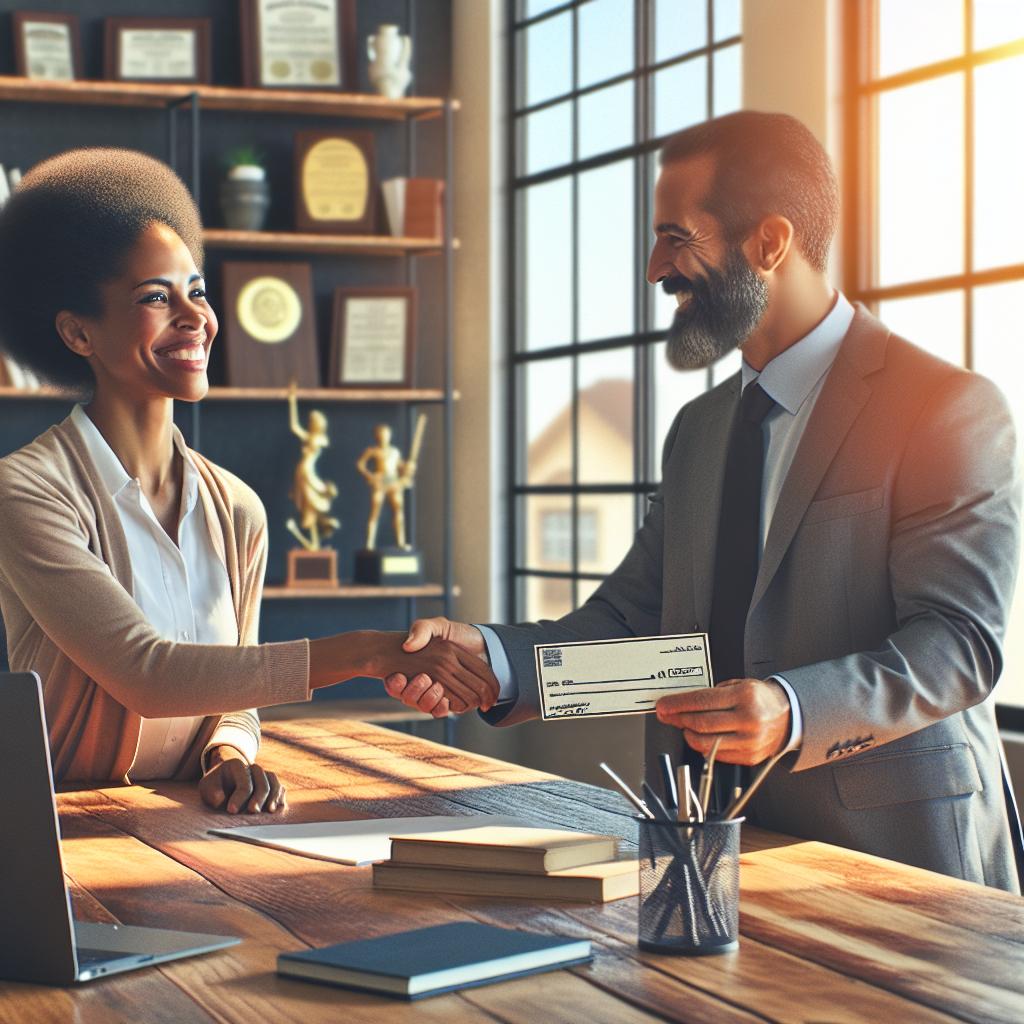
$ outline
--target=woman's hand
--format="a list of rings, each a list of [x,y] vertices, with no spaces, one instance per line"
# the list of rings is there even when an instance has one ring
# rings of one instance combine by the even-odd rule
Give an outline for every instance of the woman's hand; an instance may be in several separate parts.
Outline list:
[[[226,745],[214,747],[210,753],[209,762],[211,766],[199,783],[199,792],[204,804],[215,809],[223,808],[229,814],[266,812],[273,813],[287,807],[286,792],[275,773],[266,771],[256,763],[249,765],[238,750]]]
[[[499,695],[499,684],[488,664],[462,647],[447,640],[435,637],[418,651],[410,651],[402,647],[408,635],[397,633],[380,634],[387,638],[382,644],[372,674],[384,679],[398,675],[421,684],[429,679],[432,692],[439,694],[439,700],[446,700],[451,712],[460,713],[478,707],[486,711],[492,707]]]
[[[359,631],[310,642],[310,686],[318,688],[358,676],[370,676],[383,679],[397,675],[409,680],[423,677],[430,680],[436,691],[443,691],[443,698],[452,711],[459,713],[473,708],[490,709],[499,697],[499,684],[486,662],[455,644],[436,636],[420,650],[409,651],[402,648],[408,634],[404,632]]]

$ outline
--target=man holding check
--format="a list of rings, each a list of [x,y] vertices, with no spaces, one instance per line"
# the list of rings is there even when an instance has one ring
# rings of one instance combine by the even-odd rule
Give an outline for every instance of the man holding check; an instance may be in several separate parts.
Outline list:
[[[896,336],[832,288],[824,269],[838,214],[837,184],[826,153],[803,124],[785,115],[744,111],[692,127],[670,138],[662,152],[648,280],[677,295],[679,307],[668,337],[668,359],[681,370],[707,366],[738,346],[744,356],[741,372],[682,408],[665,440],[662,484],[626,558],[583,607],[556,622],[480,628],[439,619],[415,622],[405,648],[415,650],[439,634],[489,660],[501,685],[500,702],[483,716],[494,725],[510,725],[539,715],[535,644],[707,632],[716,686],[660,696],[646,726],[647,764],[654,786],[656,753],[698,762],[720,735],[719,762],[749,766],[788,751],[747,807],[748,820],[765,828],[849,847],[1015,892],[1020,891],[990,692],[1002,669],[1001,645],[1018,565],[1020,507],[1013,422],[1001,392],[987,379],[947,364]],[[443,692],[427,678],[391,677],[388,692],[437,715],[448,712]]]

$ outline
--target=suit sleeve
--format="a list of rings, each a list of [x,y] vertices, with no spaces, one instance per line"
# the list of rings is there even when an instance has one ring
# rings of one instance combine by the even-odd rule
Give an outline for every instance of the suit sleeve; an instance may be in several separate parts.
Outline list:
[[[790,670],[783,673],[800,698],[805,738],[794,770],[809,769],[838,757],[840,748],[861,740],[878,747],[984,701],[998,680],[1003,662],[1001,646],[1015,584],[1019,553],[1020,497],[1014,424],[1000,389],[983,377],[958,374],[932,396],[915,425],[893,483],[888,563],[897,627],[878,648]]]
[[[518,684],[516,701],[498,705],[480,716],[490,724],[505,726],[540,717],[539,695],[534,648],[538,644],[657,635],[661,632],[664,524],[664,497],[660,488],[652,498],[644,521],[624,559],[583,606],[561,619],[511,625],[489,624],[506,650]],[[677,417],[667,435],[663,453],[663,468],[667,461],[685,413],[685,407]]]

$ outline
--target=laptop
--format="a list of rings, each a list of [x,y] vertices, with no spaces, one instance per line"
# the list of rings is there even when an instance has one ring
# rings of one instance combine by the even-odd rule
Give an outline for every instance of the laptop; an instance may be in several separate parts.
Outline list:
[[[0,673],[0,778],[4,783],[5,805],[0,833],[0,980],[66,985],[228,947],[239,943],[238,938],[133,926],[74,921],[65,880],[41,685],[37,674],[33,673]]]

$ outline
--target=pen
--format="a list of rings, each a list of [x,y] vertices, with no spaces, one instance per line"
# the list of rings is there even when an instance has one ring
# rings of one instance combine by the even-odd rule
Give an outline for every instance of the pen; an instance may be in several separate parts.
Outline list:
[[[649,806],[653,808],[657,816],[664,820],[670,821],[674,820],[673,815],[670,814],[663,802],[645,779],[642,784],[643,791],[649,802]]]
[[[601,762],[599,767],[607,773],[616,784],[625,797],[629,800],[640,813],[646,817],[654,819],[656,816],[648,807],[630,788],[605,762]]]
[[[713,781],[715,759],[723,737],[719,735],[715,740],[709,755],[705,761],[699,784],[699,800],[703,814],[707,813]]]
[[[742,810],[774,766],[787,751],[784,750],[771,757],[764,765],[745,792],[735,797],[722,814],[722,819],[726,820],[736,817]]]
[[[690,794],[690,788],[689,765],[683,764],[677,768],[678,814],[678,821],[692,821],[692,816]]]
[[[666,805],[670,811],[679,809],[680,802],[675,775],[672,768],[671,755],[664,752],[660,757],[664,789],[666,797]]]
[[[704,819],[702,809],[690,782],[689,766],[685,764],[679,767],[677,771],[678,785],[680,796],[680,802],[678,814],[678,820],[691,822],[695,820],[701,823]]]

